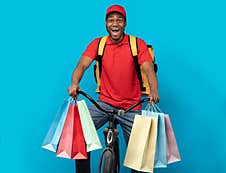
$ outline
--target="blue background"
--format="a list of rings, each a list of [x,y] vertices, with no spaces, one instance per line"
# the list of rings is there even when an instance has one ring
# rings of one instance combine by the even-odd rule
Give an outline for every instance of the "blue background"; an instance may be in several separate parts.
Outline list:
[[[170,165],[165,169],[155,169],[156,173],[172,172],[189,173],[204,173],[226,172],[225,164],[226,160],[226,135],[225,131],[226,111],[226,94],[225,65],[226,61],[225,44],[226,36],[225,13],[225,4],[223,0],[173,0],[169,1],[163,0],[156,1],[150,0],[120,0],[116,1],[110,0],[63,1],[55,0],[32,0],[9,1],[0,1],[0,71],[1,87],[0,91],[1,101],[0,140],[0,172],[17,173],[47,173],[52,172],[57,173],[74,172],[74,162],[66,159],[56,158],[54,154],[40,148],[40,147],[58,108],[61,103],[67,96],[67,88],[70,84],[72,72],[81,54],[92,39],[106,34],[104,22],[106,8],[113,3],[120,3],[126,7],[128,19],[126,32],[144,39],[147,43],[151,43],[154,47],[159,69],[158,76],[161,101],[160,106],[163,111],[170,114],[182,158],[182,162]],[[95,87],[92,68],[90,68],[85,75],[81,83],[81,88],[97,98],[94,93]],[[92,162],[92,169],[95,173],[97,169],[97,162],[100,151],[93,153]],[[122,155],[125,147],[122,135],[120,135]],[[121,168],[122,173],[128,173],[128,168]],[[100,129],[99,134],[103,136]]]

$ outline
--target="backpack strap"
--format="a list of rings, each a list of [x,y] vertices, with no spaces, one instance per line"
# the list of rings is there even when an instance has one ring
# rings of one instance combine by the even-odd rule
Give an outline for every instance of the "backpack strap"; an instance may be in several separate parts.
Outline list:
[[[138,54],[137,42],[137,38],[133,36],[130,35],[129,38],[130,47],[132,54],[133,57],[136,57]]]
[[[101,38],[98,45],[98,56],[103,56],[105,45],[107,38],[107,36],[105,36],[101,37]]]
[[[100,81],[101,77],[102,65],[102,59],[104,52],[106,42],[107,38],[107,36],[102,36],[104,37],[101,37],[99,42],[98,45],[97,52],[97,56],[96,63],[94,67],[94,73],[95,73],[94,75],[97,83],[97,87],[96,92],[99,93],[100,91]]]
[[[140,66],[138,62],[138,51],[137,42],[137,38],[133,36],[129,35],[129,42],[131,51],[135,65],[135,67],[136,71],[140,86],[142,92],[144,92],[146,89],[143,85],[141,71]]]
[[[99,42],[98,47],[97,61],[99,64],[99,80],[101,76],[102,66],[102,59],[105,47],[106,39],[107,41],[107,36],[103,36],[103,38],[102,36]]]

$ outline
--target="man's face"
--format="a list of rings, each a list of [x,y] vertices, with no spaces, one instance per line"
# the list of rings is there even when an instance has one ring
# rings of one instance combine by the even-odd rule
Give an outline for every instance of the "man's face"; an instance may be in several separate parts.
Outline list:
[[[109,14],[106,20],[106,26],[107,32],[108,32],[110,37],[113,42],[118,43],[121,41],[122,41],[125,27],[126,26],[126,22],[124,16],[118,13],[113,13]]]

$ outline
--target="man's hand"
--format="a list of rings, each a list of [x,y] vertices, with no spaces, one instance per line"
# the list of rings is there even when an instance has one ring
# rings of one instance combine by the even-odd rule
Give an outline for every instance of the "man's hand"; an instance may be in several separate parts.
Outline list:
[[[155,91],[151,91],[150,95],[149,93],[150,102],[158,103],[160,99],[158,94],[159,93]]]
[[[75,84],[70,84],[72,85],[68,88],[68,92],[70,96],[74,99],[76,99],[78,94],[77,93],[78,90],[80,90],[79,86]]]

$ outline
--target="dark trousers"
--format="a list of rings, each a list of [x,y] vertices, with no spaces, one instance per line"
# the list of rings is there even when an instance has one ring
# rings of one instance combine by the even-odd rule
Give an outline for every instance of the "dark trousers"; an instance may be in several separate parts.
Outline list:
[[[76,173],[90,173],[91,172],[90,169],[90,153],[87,153],[87,159],[76,160],[75,163],[76,169]]]

